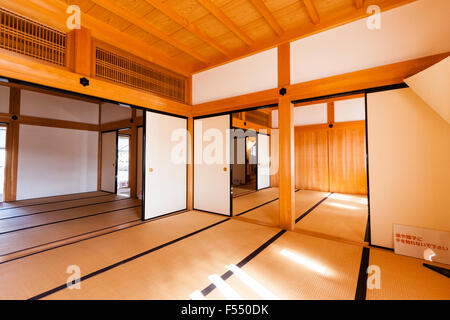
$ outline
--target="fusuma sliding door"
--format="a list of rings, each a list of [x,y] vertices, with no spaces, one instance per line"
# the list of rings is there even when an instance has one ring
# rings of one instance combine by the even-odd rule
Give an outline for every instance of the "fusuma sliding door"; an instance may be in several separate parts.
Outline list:
[[[144,162],[144,220],[186,209],[187,203],[187,119],[168,115],[164,115],[148,111],[145,113]]]
[[[224,115],[198,119],[194,119],[194,209],[201,210],[231,216],[231,195],[230,190],[231,186],[230,163],[229,159],[230,155],[230,142],[231,138],[230,125],[230,115]]]

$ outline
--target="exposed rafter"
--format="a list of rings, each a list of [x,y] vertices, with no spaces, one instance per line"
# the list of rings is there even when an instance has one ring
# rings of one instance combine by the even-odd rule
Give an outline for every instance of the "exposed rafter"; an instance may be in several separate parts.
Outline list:
[[[355,9],[360,1],[338,0],[346,3],[346,6],[327,14],[323,11],[319,17],[316,8],[312,7],[317,15],[318,23],[304,23],[284,29],[281,35],[274,33],[254,42],[234,21],[239,22],[238,17],[228,17],[223,10],[216,5],[214,0],[198,0],[197,2],[206,8],[210,17],[217,19],[217,23],[221,23],[235,34],[246,44],[230,49],[227,55],[220,55],[211,50],[213,46],[220,51],[218,47],[212,42],[208,42],[211,48],[197,47],[188,49],[199,58],[193,61],[184,55],[179,55],[172,57],[159,48],[162,43],[169,43],[165,41],[151,45],[140,38],[123,30],[123,24],[111,25],[104,20],[109,16],[101,17],[87,13],[82,15],[82,25],[91,30],[93,39],[106,43],[181,74],[188,75],[206,70],[210,68],[296,40],[369,16],[363,9]],[[67,14],[66,12],[68,0],[14,0],[0,0],[0,5],[63,31],[68,31],[66,25]],[[199,24],[195,26],[192,22],[195,18],[164,0],[145,0],[167,17],[164,21],[171,19],[200,39],[202,32],[208,36]],[[131,19],[130,13],[122,2],[111,0],[91,0],[90,5],[101,2],[113,5],[104,5],[109,11],[120,2],[121,10],[125,12],[128,19],[132,24],[137,26],[142,25],[139,20]],[[377,5],[384,11],[389,10],[418,0],[377,0]],[[178,41],[166,32],[157,29],[164,39]],[[312,0],[297,0],[302,2],[306,13],[308,3],[313,5],[319,3]],[[252,4],[259,3],[265,4],[266,0],[249,0]],[[222,45],[218,37],[209,35],[217,44]],[[154,30],[152,21],[140,18],[147,25],[151,25]],[[74,0],[69,2],[75,4],[83,2],[82,0]],[[262,26],[264,22],[260,17],[257,26]],[[363,7],[370,2],[363,1]],[[284,14],[291,16],[298,13]],[[215,20],[208,20],[214,24]],[[205,44],[207,38],[203,37]],[[274,18],[279,17],[272,14]]]
[[[364,4],[364,0],[355,0],[355,6],[357,9],[361,9],[362,8]]]
[[[337,12],[331,16],[324,16],[318,24],[307,23],[297,28],[293,28],[285,31],[281,37],[274,36],[271,38],[261,42],[257,42],[249,48],[243,48],[234,52],[230,58],[226,59],[215,59],[207,68],[200,68],[193,73],[201,72],[216,66],[233,61],[241,57],[260,52],[269,48],[272,48],[281,44],[289,42],[313,35],[325,30],[336,27],[367,17],[369,14],[363,10],[349,10],[347,8],[341,12]],[[410,3],[418,0],[379,0],[378,4],[382,12]]]
[[[200,61],[208,64],[208,59],[204,57],[200,54],[191,48],[174,39],[169,35],[158,29],[143,19],[127,10],[117,5],[111,0],[91,0],[91,1],[104,8],[116,15],[133,24],[137,26],[143,30],[153,35],[170,44],[180,50],[186,53]]]
[[[228,17],[219,7],[209,0],[197,0],[201,5],[220,21],[229,29],[245,43],[250,46],[253,44],[253,40],[249,38],[247,34]]]
[[[320,22],[320,18],[316,8],[313,2],[313,0],[303,0],[304,4],[305,4],[306,10],[311,20],[314,24],[318,24]]]
[[[195,35],[220,52],[226,56],[229,56],[231,53],[217,41],[208,35],[202,30],[197,27],[197,26],[193,24],[187,19],[179,14],[173,9],[168,5],[160,0],[144,0],[147,2],[177,23]]]
[[[284,31],[278,22],[274,17],[262,0],[251,0],[252,3],[259,12],[265,19],[266,21],[277,35],[280,36],[282,35]]]

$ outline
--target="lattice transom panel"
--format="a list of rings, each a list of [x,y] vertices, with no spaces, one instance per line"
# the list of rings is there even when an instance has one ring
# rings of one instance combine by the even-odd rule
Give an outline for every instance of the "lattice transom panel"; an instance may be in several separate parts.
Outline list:
[[[0,8],[0,48],[17,53],[25,55],[61,66],[65,66],[66,54],[66,34],[3,8]]]
[[[185,101],[185,79],[177,77],[169,73],[164,72],[155,68],[141,64],[131,59],[101,48],[97,46],[96,51],[96,77],[101,78],[128,86],[151,92],[168,98],[183,102]]]

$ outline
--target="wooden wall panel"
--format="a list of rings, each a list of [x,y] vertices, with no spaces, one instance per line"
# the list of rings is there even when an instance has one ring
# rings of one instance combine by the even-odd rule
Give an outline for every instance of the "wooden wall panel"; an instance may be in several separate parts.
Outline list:
[[[323,191],[329,191],[328,149],[328,130],[326,125],[322,125],[318,126],[313,126],[295,127],[295,163],[296,189],[303,189]]]
[[[328,130],[329,138],[330,191],[333,192],[355,194],[367,194],[367,180],[365,154],[366,147],[365,134],[365,121],[357,121],[338,124],[335,124],[333,128]]]

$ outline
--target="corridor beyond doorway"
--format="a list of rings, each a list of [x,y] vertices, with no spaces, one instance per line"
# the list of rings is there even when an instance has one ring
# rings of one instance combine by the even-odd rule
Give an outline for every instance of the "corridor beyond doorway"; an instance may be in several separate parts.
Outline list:
[[[129,142],[130,138],[126,135],[121,135],[119,132],[118,143],[117,147],[118,149],[117,157],[118,157],[117,163],[118,167],[117,176],[117,194],[124,196],[130,196],[129,178]]]

